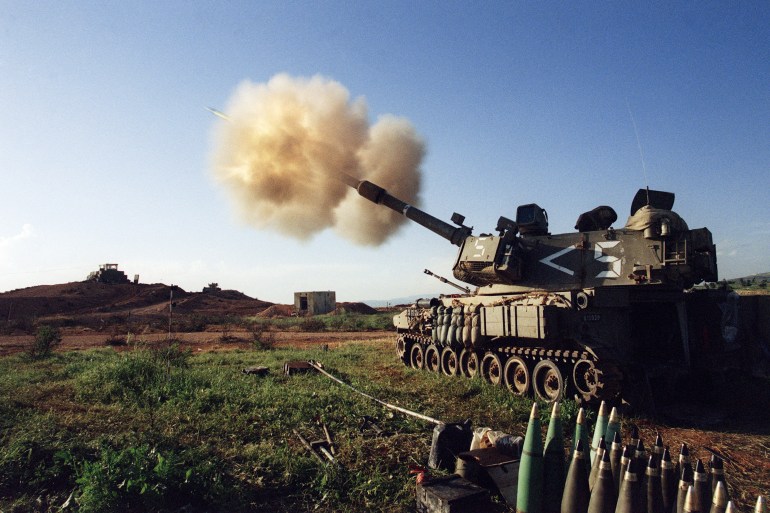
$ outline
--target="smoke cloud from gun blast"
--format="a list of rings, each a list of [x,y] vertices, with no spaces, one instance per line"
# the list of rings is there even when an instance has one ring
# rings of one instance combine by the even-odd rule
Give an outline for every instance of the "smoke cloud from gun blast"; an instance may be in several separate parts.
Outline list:
[[[327,228],[332,228],[343,237],[362,245],[380,245],[406,220],[397,213],[369,202],[338,178],[340,173],[372,181],[406,202],[417,205],[420,185],[420,166],[424,153],[424,143],[406,119],[388,115],[382,116],[370,127],[367,117],[367,108],[363,97],[352,100],[346,88],[339,83],[324,77],[296,78],[280,73],[261,85],[246,81],[236,88],[224,112],[227,120],[218,121],[215,128],[212,166],[215,179],[222,185],[233,200],[238,216],[254,227],[269,229],[301,239],[306,239]]]

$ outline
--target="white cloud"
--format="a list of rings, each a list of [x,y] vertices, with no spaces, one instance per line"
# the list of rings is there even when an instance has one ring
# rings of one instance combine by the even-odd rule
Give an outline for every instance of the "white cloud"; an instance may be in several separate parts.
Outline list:
[[[13,235],[7,236],[0,236],[0,264],[8,264],[16,248],[17,248],[26,240],[36,236],[34,228],[31,224],[25,224],[21,227],[21,231]]]
[[[23,225],[20,232],[14,235],[6,237],[0,237],[0,249],[4,250],[8,248],[11,248],[20,242],[24,240],[35,236],[35,232],[33,226],[27,223]]]

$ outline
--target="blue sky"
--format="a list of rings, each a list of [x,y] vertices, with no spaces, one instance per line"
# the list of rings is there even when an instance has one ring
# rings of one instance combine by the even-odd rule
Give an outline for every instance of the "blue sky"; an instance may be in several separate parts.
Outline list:
[[[217,119],[203,108],[224,106],[241,80],[264,83],[279,72],[305,78],[319,74],[342,83],[354,98],[365,97],[371,122],[385,114],[407,117],[428,146],[423,165],[422,208],[446,221],[457,210],[477,232],[492,230],[499,215],[514,216],[518,204],[537,202],[549,212],[552,233],[571,231],[579,213],[601,204],[613,205],[623,223],[635,191],[644,185],[677,193],[676,211],[693,227],[708,226],[718,247],[721,278],[770,271],[770,4],[766,2],[287,2],[29,2],[0,0],[0,225],[0,290],[80,280],[104,262],[116,262],[131,276],[197,291],[210,281],[272,302],[290,302],[294,290],[336,290],[338,300],[384,299],[434,291],[453,292],[422,273],[424,267],[449,277],[456,248],[416,226],[406,226],[380,248],[358,247],[327,230],[306,243],[242,225],[211,173],[212,132]]]

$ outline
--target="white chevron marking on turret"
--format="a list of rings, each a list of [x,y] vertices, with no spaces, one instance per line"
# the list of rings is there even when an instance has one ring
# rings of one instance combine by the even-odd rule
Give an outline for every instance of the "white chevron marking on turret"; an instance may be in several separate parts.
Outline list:
[[[572,245],[545,258],[539,261],[544,264],[554,268],[571,276],[574,276],[574,271],[567,268],[554,263],[553,260],[554,260],[576,249],[577,249],[577,245]]]

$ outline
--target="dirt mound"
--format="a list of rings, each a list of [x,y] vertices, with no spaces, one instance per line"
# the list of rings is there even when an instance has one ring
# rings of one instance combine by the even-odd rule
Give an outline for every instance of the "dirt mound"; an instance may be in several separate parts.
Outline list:
[[[284,305],[274,304],[257,314],[258,317],[270,318],[277,317],[286,317],[290,316],[294,313],[294,309],[292,305]]]
[[[0,310],[8,320],[31,318],[41,319],[50,316],[108,315],[113,314],[150,315],[165,314],[168,310],[172,287],[164,284],[108,284],[87,281],[29,287],[0,294]],[[174,285],[173,290],[174,313],[191,313],[211,315],[252,315],[269,307],[272,303],[255,299],[235,290],[229,290],[206,293],[190,293]]]
[[[256,300],[239,291],[235,290],[216,290],[214,291],[204,293],[207,295],[215,296],[219,298],[231,300]]]
[[[372,314],[376,314],[377,310],[369,306],[364,303],[358,302],[344,302],[342,303],[337,303],[336,308],[331,314],[336,315],[352,313],[369,315]]]
[[[67,315],[128,311],[164,301],[168,301],[170,287],[160,284],[108,284],[92,282],[73,282],[64,284],[35,286],[0,294],[0,311],[9,312],[9,318],[40,317],[56,314]],[[177,287],[174,296],[185,297],[188,293]]]

